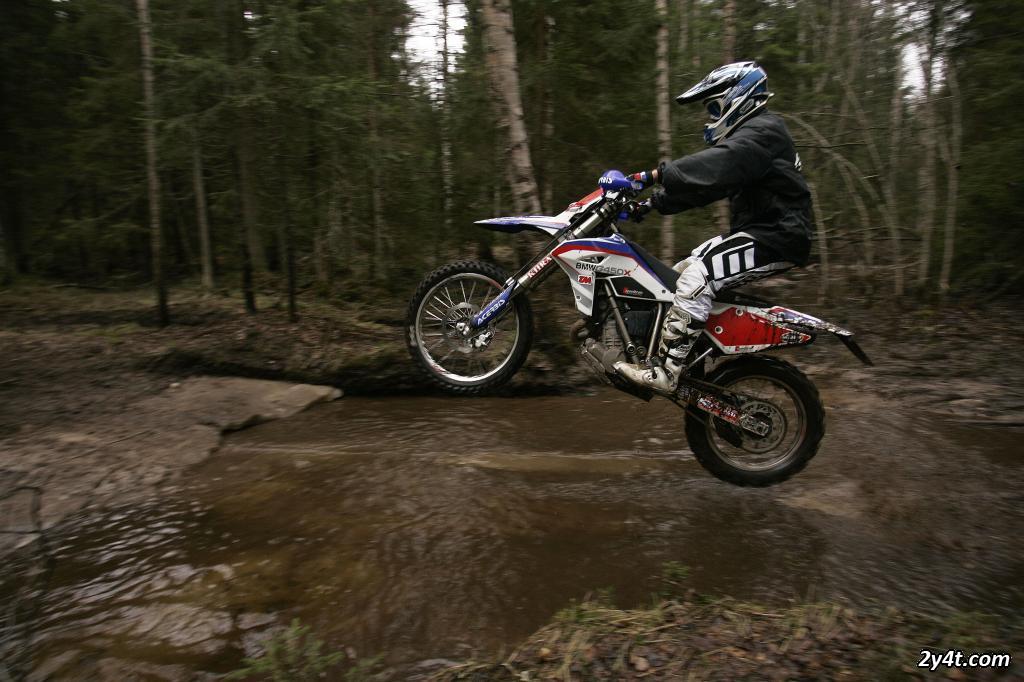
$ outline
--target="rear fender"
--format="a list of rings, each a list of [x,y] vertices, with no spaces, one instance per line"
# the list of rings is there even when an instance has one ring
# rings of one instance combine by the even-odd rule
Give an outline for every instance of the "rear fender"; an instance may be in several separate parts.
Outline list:
[[[821,331],[837,336],[853,354],[866,365],[873,365],[871,361],[853,339],[853,333],[839,326],[807,314],[780,306],[763,307],[754,305],[720,304],[715,306],[708,320],[705,331],[715,345],[725,354],[747,353],[770,349],[811,344]]]
[[[773,314],[773,310],[749,305],[730,304],[714,306],[705,328],[705,332],[722,353],[729,355],[755,352],[769,349],[810,344],[815,338],[814,330],[802,330],[788,324],[781,318]]]
[[[864,364],[868,366],[873,366],[873,362],[853,339],[853,332],[834,324],[800,312],[779,306],[774,306],[767,311],[781,322],[789,325],[797,329],[804,329],[827,332],[837,336],[852,354]]]

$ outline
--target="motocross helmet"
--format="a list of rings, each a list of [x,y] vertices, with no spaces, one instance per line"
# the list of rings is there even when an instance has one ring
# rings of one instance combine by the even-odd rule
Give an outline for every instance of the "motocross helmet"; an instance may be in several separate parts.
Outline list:
[[[716,68],[701,81],[676,98],[679,104],[702,101],[709,114],[709,120],[704,129],[704,137],[708,145],[713,145],[726,137],[736,128],[762,108],[773,94],[767,90],[767,74],[755,61],[732,63]]]

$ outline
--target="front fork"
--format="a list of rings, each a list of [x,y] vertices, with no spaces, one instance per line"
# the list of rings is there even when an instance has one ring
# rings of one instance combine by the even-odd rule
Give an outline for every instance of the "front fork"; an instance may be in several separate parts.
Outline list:
[[[555,259],[546,251],[542,257],[536,257],[524,267],[525,271],[521,275],[511,277],[506,281],[506,285],[502,292],[489,302],[460,329],[465,336],[471,335],[475,332],[499,320],[505,313],[511,300],[515,297],[527,292],[536,286],[551,270]]]
[[[536,286],[550,273],[555,262],[552,252],[563,241],[581,238],[617,213],[617,210],[607,206],[600,206],[588,217],[572,228],[564,230],[548,243],[530,262],[525,265],[505,283],[505,289],[467,322],[460,323],[459,331],[466,337],[473,335],[479,329],[495,322],[504,315],[510,301],[516,296],[529,291]]]

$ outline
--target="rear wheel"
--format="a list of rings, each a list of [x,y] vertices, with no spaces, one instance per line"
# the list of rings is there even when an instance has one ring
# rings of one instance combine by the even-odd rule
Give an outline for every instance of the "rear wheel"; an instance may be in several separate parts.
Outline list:
[[[442,267],[429,274],[417,288],[408,310],[407,341],[412,357],[434,383],[453,393],[467,395],[480,393],[499,387],[508,381],[522,365],[528,354],[532,340],[532,312],[527,298],[521,295],[514,298],[498,320],[468,337],[464,337],[456,328],[457,323],[469,320],[504,289],[508,275],[492,264],[480,261],[460,261]]]
[[[698,461],[717,478],[740,486],[766,486],[782,482],[802,470],[816,454],[825,429],[823,407],[815,385],[794,366],[778,359],[762,356],[751,356],[726,363],[709,374],[706,380],[740,394],[743,410],[769,423],[772,427],[766,435],[760,436],[742,430],[704,412],[689,407],[686,414],[686,435]]]

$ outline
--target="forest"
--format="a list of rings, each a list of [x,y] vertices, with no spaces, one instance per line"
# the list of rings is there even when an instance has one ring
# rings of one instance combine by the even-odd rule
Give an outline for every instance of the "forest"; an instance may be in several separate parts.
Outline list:
[[[770,107],[784,116],[799,149],[816,206],[814,260],[820,269],[820,298],[855,293],[866,301],[937,300],[947,295],[1019,293],[1024,252],[1019,196],[1024,136],[1014,125],[1022,88],[1024,3],[986,0],[475,0],[408,3],[401,0],[15,0],[0,9],[0,135],[0,279],[50,278],[87,285],[128,286],[155,282],[161,302],[183,281],[243,294],[248,310],[255,312],[254,289],[372,300],[404,297],[428,268],[456,256],[483,254],[506,242],[472,226],[472,220],[521,212],[553,213],[590,191],[604,169],[639,170],[701,149],[702,109],[676,106],[671,99],[723,62],[756,59],[769,73]],[[671,260],[720,229],[726,210],[714,206],[633,227],[636,238]],[[410,50],[410,35],[429,23],[435,44],[429,52]]]
[[[527,679],[916,679],[934,655],[931,672],[949,679],[1024,679],[1023,349],[1019,321],[1024,274],[1024,132],[1015,125],[1024,88],[1024,0],[4,0],[0,8],[0,516],[0,679],[522,680]],[[562,280],[519,299],[470,337],[463,321],[493,314],[475,287],[431,313],[453,272],[502,281],[489,260],[510,271],[533,258],[538,241],[481,229],[473,221],[517,214],[556,214],[594,189],[604,170],[639,171],[704,149],[705,109],[672,101],[721,64],[754,59],[767,71],[771,102],[794,138],[814,203],[811,263],[757,286],[779,286],[779,308],[728,306],[795,322],[766,345],[736,338],[731,359],[709,347],[678,373],[681,389],[661,400],[612,380],[605,359],[652,356],[662,307],[605,310],[601,326],[578,319]],[[669,264],[728,227],[728,205],[724,202],[620,227]],[[455,395],[438,395],[443,361],[454,353],[438,326],[467,357],[465,377],[443,374]],[[940,661],[947,651],[1000,657],[990,670]],[[730,479],[717,447],[761,459]],[[490,349],[509,358],[486,370],[473,362]]]

